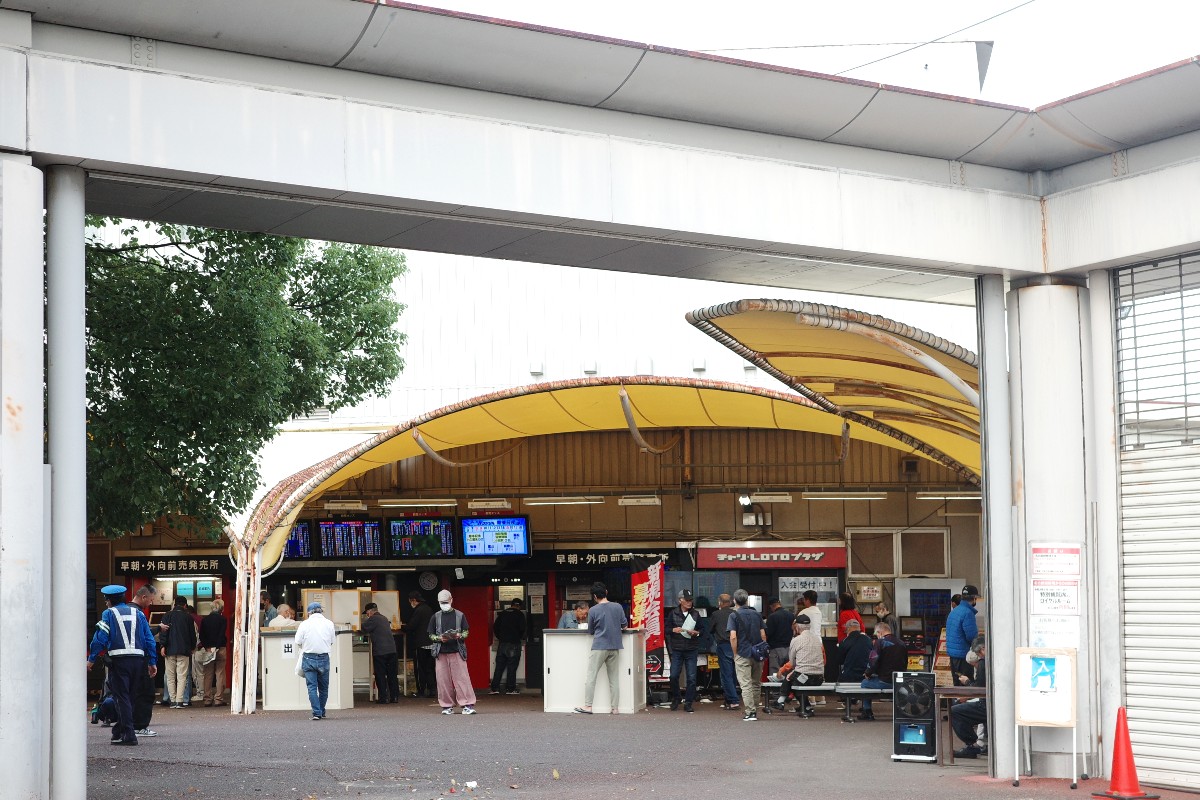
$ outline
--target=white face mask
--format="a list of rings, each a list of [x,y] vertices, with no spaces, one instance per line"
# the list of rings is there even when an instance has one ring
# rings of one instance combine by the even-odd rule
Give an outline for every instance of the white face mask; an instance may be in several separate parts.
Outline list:
[[[439,605],[442,611],[448,612],[453,606],[449,603],[440,603]]]

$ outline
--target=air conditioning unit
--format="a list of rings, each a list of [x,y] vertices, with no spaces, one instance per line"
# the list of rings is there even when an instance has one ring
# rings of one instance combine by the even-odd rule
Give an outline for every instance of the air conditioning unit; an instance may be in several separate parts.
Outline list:
[[[508,499],[500,498],[481,498],[468,501],[468,508],[472,510],[494,510],[499,509],[506,510],[511,508],[511,504]]]
[[[360,501],[326,501],[323,506],[326,511],[338,511],[365,512],[367,508],[366,504]]]

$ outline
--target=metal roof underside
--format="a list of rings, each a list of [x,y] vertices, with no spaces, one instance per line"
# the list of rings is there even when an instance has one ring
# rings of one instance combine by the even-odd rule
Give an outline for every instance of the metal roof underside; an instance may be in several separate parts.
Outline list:
[[[538,384],[485,395],[435,411],[395,427],[285,479],[268,492],[255,509],[246,532],[248,540],[263,541],[263,567],[276,564],[293,523],[305,504],[369,471],[400,460],[426,455],[413,434],[417,431],[433,450],[440,452],[464,446],[565,433],[628,429],[618,391],[627,391],[638,430],[690,428],[740,428],[806,431],[840,437],[844,420],[802,396],[741,385],[707,381],[636,376],[621,378],[595,378]],[[880,426],[850,424],[850,438],[921,455],[960,470],[967,480],[977,471],[926,445],[918,449]]]
[[[982,467],[979,408],[953,381],[964,383],[968,394],[979,392],[978,360],[974,353],[924,331],[878,316],[824,305],[782,300],[744,300],[689,312],[687,318],[690,323],[823,408],[860,425],[882,425],[949,456],[978,475]]]
[[[385,0],[158,0],[107,0],[103,3],[81,3],[76,0],[0,0],[0,7],[32,12],[36,21],[113,32],[370,73],[587,106],[1024,171],[1051,170],[1124,149],[1200,129],[1200,104],[1180,101],[1200,94],[1200,64],[1196,57],[1032,110],[739,60]]]

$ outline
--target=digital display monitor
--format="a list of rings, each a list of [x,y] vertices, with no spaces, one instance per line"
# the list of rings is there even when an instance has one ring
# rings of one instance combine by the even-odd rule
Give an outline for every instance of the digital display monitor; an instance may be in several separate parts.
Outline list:
[[[190,598],[194,597],[194,581],[175,581],[175,596],[178,597],[180,596]]]
[[[204,580],[195,582],[196,599],[210,599],[213,597],[214,589],[213,581],[209,580]]]
[[[900,618],[901,633],[908,635],[924,634],[924,622],[922,617],[906,616]]]
[[[336,521],[319,521],[318,526],[321,558],[382,558],[382,551],[379,520],[338,520]]]
[[[470,517],[461,519],[462,555],[468,557],[529,556],[530,546],[527,517],[519,517]]]
[[[455,531],[453,518],[442,518],[410,518],[389,520],[389,542],[391,557],[400,559],[415,558],[442,558],[455,556]]]
[[[311,559],[311,531],[310,524],[306,521],[297,523],[293,526],[285,545],[284,558],[295,559]]]

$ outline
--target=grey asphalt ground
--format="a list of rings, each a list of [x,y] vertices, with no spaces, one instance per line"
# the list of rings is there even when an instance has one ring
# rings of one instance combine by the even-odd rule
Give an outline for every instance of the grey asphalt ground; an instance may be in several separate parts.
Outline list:
[[[1091,792],[1108,790],[1108,781],[1093,779],[1070,791],[1069,781],[1023,778],[1020,788],[1011,787],[1011,764],[1002,780],[988,778],[986,759],[959,761],[957,766],[891,762],[890,707],[876,705],[877,722],[841,723],[833,700],[811,720],[789,714],[761,715],[758,723],[742,723],[741,713],[704,702],[693,715],[656,708],[630,716],[543,714],[540,695],[490,697],[483,693],[475,716],[441,716],[436,702],[408,697],[393,705],[364,704],[314,723],[305,712],[264,712],[233,718],[226,708],[156,709],[151,727],[161,734],[133,748],[109,746],[109,728],[88,725],[88,797],[94,800],[134,800],[149,798],[300,800],[415,798],[519,798],[569,800],[580,798],[651,797],[859,800],[870,798],[945,800],[991,796],[1008,800],[1090,797]],[[1166,800],[1195,799],[1195,795],[1155,790]]]

